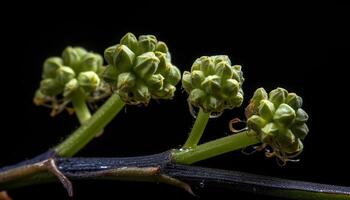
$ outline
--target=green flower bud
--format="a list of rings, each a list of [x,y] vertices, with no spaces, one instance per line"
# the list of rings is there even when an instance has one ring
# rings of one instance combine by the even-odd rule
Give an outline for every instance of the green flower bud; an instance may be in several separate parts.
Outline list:
[[[57,73],[56,78],[57,82],[63,86],[64,85],[69,82],[69,81],[75,77],[75,73],[70,67],[62,66],[58,69],[57,68]]]
[[[140,37],[139,35],[138,48],[138,55],[148,52],[152,52],[155,51],[156,43],[157,45],[157,40],[155,36],[151,35],[141,35]]]
[[[252,98],[250,100],[249,104],[246,108],[245,110],[245,114],[246,118],[250,118],[253,115],[257,114],[259,110],[260,102],[261,100],[265,100],[268,99],[268,96],[264,88],[258,88],[254,93]]]
[[[279,134],[279,130],[277,125],[274,123],[267,123],[261,130],[261,141],[264,143],[271,144],[274,139]]]
[[[156,44],[155,52],[156,51],[162,52],[166,54],[168,53],[168,47],[167,46],[164,42],[160,41]]]
[[[299,108],[296,113],[295,124],[300,124],[305,123],[308,119],[309,118],[308,115],[303,109]]]
[[[299,109],[300,107],[301,109],[302,103],[302,98],[294,93],[289,93],[286,99],[285,103],[292,107],[295,110]]]
[[[159,60],[155,55],[153,52],[148,52],[141,55],[136,58],[136,63],[134,67],[134,69],[135,73],[139,75],[142,78],[147,78],[156,72],[158,64],[159,64]]]
[[[254,94],[251,100],[249,101],[255,101],[259,103],[260,103],[261,100],[265,100],[269,98],[268,97],[267,93],[264,88],[258,88],[254,93]]]
[[[40,88],[39,88],[41,93],[47,96],[55,96],[62,92],[63,89],[62,88],[57,82],[55,79],[47,78],[49,79],[43,79],[40,83]]]
[[[132,88],[136,85],[136,77],[132,73],[126,72],[124,73],[120,73],[118,77],[117,88],[124,91],[130,90]]]
[[[87,92],[91,92],[95,90],[99,85],[100,83],[100,79],[96,73],[92,71],[88,71],[86,72],[81,72],[78,76],[77,81],[78,79],[79,86],[80,86]]]
[[[207,92],[205,93],[211,94],[216,96],[220,94],[221,87],[220,82],[220,77],[216,75],[210,75],[212,76],[207,76],[203,82],[202,81],[201,88],[202,88]]]
[[[147,84],[150,90],[158,90],[162,89],[164,80],[164,77],[160,74],[154,74],[156,75],[152,75],[148,80],[147,78]]]
[[[61,58],[57,57],[53,57],[46,59],[43,66],[43,76],[42,74],[43,79],[50,78],[54,78],[56,75],[57,70],[61,67],[63,62]]]
[[[276,138],[278,142],[278,144],[282,146],[282,147],[286,147],[289,146],[289,145],[294,143],[296,139],[295,136],[290,129],[279,129],[280,133],[278,134]]]
[[[102,58],[100,55],[91,53],[88,53],[83,56],[82,55],[82,59],[79,65],[76,69],[76,72],[80,72],[91,71],[97,72],[98,69],[101,65],[102,67],[103,62]]]
[[[266,120],[265,120],[261,117],[257,115],[254,115],[252,116],[247,120],[247,124],[248,128],[254,130],[255,132],[259,132],[266,124],[267,123]]]
[[[231,62],[228,56],[226,55],[219,55],[215,56],[212,56],[213,59],[215,64],[216,65],[221,62],[227,63],[230,67],[231,63]]]
[[[215,64],[214,64],[213,60],[208,57],[207,56],[205,60],[204,58],[201,62],[201,66],[200,69],[204,74],[206,76],[213,75],[214,73],[214,68]]]
[[[221,112],[226,109],[231,109],[240,106],[243,101],[243,92],[241,88],[243,79],[240,67],[231,66],[231,63],[228,56],[203,56],[195,60],[193,64],[190,72],[184,72],[183,77],[183,86],[189,94],[189,100],[193,105],[201,108],[207,112]],[[197,89],[205,93],[197,96],[205,96],[205,98],[200,100],[190,98],[195,97],[191,92]],[[234,76],[236,73],[237,79]]]
[[[274,116],[273,115],[273,120],[276,122],[285,126],[288,126],[292,124],[296,116],[294,109],[288,105],[284,103],[282,103],[277,109]]]
[[[71,47],[67,47],[63,52],[62,54],[63,62],[64,65],[69,66],[73,69],[79,64],[80,60],[80,55],[82,52],[82,50],[76,51],[76,49]]]
[[[272,153],[268,155],[273,155],[285,162],[302,151],[303,147],[302,141],[308,133],[309,129],[305,123],[308,119],[308,116],[304,110],[300,108],[302,104],[302,99],[294,93],[287,93],[289,92],[281,87],[271,91],[268,98],[266,92],[263,88],[259,88],[255,93],[248,106],[246,109],[246,116],[249,116],[247,123],[249,128],[258,135],[262,143],[271,147]],[[255,112],[256,106],[259,105],[259,112]]]
[[[276,89],[271,91],[269,95],[269,100],[274,104],[276,108],[282,103],[284,103],[286,99],[288,94],[287,90],[286,90],[282,88],[278,88]]]
[[[221,106],[220,103],[217,98],[216,98],[212,96],[211,96],[207,99],[208,103],[207,101],[207,107],[211,110],[215,110],[213,111],[219,110],[217,109]],[[207,110],[205,109],[204,109],[205,111]]]
[[[203,90],[199,89],[195,89],[191,91],[190,96],[190,101],[192,104],[197,106],[200,103],[198,102],[203,102],[206,96],[206,94]]]
[[[183,74],[182,79],[182,85],[184,89],[188,92],[192,90],[192,82],[191,73],[187,71],[186,70]]]
[[[240,92],[238,92],[237,95],[230,99],[231,101],[230,105],[227,105],[228,107],[229,108],[240,107],[243,102],[243,94]]]
[[[136,52],[138,48],[138,42],[136,36],[131,33],[127,33],[125,36],[124,35],[120,41],[120,44],[123,45],[127,46],[131,51]]]
[[[229,64],[229,63],[222,61],[223,62],[219,62],[216,66],[215,70],[215,74],[216,74],[221,77],[222,77],[223,80],[228,79],[230,79],[231,78],[233,74],[233,70],[232,70],[230,65]],[[239,82],[239,79],[238,80]]]
[[[63,96],[66,97],[70,97],[79,87],[79,85],[77,79],[73,78],[75,79],[71,79],[67,84],[66,83],[63,91]]]
[[[228,79],[224,81],[222,89],[222,93],[226,96],[228,97],[232,97],[236,96],[240,87],[239,82],[234,79]]]
[[[260,101],[259,110],[259,116],[260,116],[266,120],[266,121],[270,121],[272,120],[274,116],[275,110],[274,104],[267,100],[262,100]]]
[[[171,69],[170,70],[168,74],[166,76],[168,84],[169,82],[172,85],[176,85],[181,79],[181,73],[179,69],[177,67],[173,66],[169,68]]]
[[[169,84],[165,84],[161,90],[155,91],[152,93],[152,96],[156,99],[160,99],[158,98],[165,99],[171,99],[174,95],[174,91],[175,93],[176,89],[173,85]]]
[[[131,104],[139,104],[137,103],[147,104],[151,97],[155,99],[169,99],[173,96],[176,89],[174,86],[181,80],[181,74],[177,67],[173,65],[170,60],[170,55],[164,42],[158,42],[154,35],[140,35],[138,41],[133,34],[128,33],[121,39],[120,43],[105,50],[105,58],[109,64],[104,71],[104,79],[111,84],[118,85],[114,88],[125,102]],[[128,83],[128,87],[120,87],[126,83]]]
[[[105,49],[104,53],[104,57],[108,64],[113,65],[114,63],[114,55],[117,47],[121,45],[118,45],[120,44],[109,47],[106,49]]]
[[[160,60],[159,61],[158,67],[156,71],[156,73],[164,74],[168,74],[170,71],[172,67],[172,64],[171,64],[166,56],[166,54],[161,52],[155,52],[156,57]]]
[[[205,79],[205,76],[203,72],[199,70],[195,70],[191,72],[191,80],[193,87],[198,88],[200,88],[202,83]]]
[[[151,95],[147,86],[141,83],[138,83],[136,86],[135,90],[133,94],[134,94],[135,99],[141,103],[147,104],[149,101],[151,97]]]
[[[118,75],[119,77],[120,72],[117,68],[113,67],[106,67],[102,73],[102,76],[105,81],[109,83],[114,84],[118,79]]]
[[[297,124],[291,127],[291,131],[292,131],[294,135],[301,139],[304,139],[308,133],[309,131],[308,126],[304,123],[300,125]]]
[[[286,146],[284,146],[282,147],[282,151],[288,153],[288,154],[292,154],[296,152],[299,152],[303,150],[303,144],[301,140],[300,139],[296,139],[293,143]]]
[[[135,57],[135,55],[127,46],[123,45],[118,45],[120,46],[116,47],[115,52],[113,55],[113,65],[121,72],[129,72],[132,67]]]

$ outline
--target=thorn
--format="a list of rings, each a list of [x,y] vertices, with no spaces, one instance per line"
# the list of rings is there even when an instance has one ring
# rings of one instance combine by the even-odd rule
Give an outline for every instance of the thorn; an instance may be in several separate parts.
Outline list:
[[[175,186],[176,186],[183,189],[187,192],[193,196],[197,197],[197,196],[193,191],[190,185],[178,179],[162,174],[160,176],[160,180],[165,183]]]
[[[47,170],[57,177],[62,184],[63,186],[66,190],[69,196],[72,197],[73,195],[73,189],[71,181],[57,168],[55,161],[53,158],[46,159],[48,160],[43,161],[42,165],[46,167]]]

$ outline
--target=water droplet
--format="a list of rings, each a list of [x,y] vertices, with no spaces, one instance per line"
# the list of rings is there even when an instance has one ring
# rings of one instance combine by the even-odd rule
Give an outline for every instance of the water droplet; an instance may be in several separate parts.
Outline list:
[[[205,186],[205,181],[203,179],[199,184],[200,189],[201,188],[204,188]]]

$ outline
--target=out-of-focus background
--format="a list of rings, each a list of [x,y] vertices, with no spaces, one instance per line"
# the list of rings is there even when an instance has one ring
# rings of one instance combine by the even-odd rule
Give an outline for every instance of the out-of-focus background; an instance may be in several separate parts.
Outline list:
[[[247,157],[238,151],[226,154],[197,164],[203,166],[234,170],[285,178],[340,185],[350,186],[349,165],[348,96],[348,70],[350,63],[349,35],[345,28],[350,24],[346,17],[345,7],[307,7],[301,6],[264,9],[253,9],[249,6],[242,9],[233,5],[213,3],[205,7],[197,7],[165,5],[161,9],[153,3],[142,5],[131,2],[119,6],[99,5],[88,9],[67,4],[59,5],[49,5],[45,8],[38,7],[34,10],[29,6],[21,4],[12,7],[8,14],[2,14],[1,22],[2,42],[0,81],[1,95],[0,166],[8,165],[35,156],[53,146],[79,126],[76,118],[65,113],[53,118],[49,116],[50,109],[35,106],[32,102],[32,98],[41,78],[42,63],[47,57],[59,55],[66,46],[82,46],[89,50],[103,54],[104,49],[119,42],[120,38],[129,31],[136,35],[145,34],[155,34],[159,40],[166,42],[172,54],[173,62],[182,71],[189,70],[194,60],[203,55],[228,54],[233,64],[241,64],[245,79],[243,87],[245,94],[242,108],[226,111],[222,117],[210,120],[202,142],[230,134],[228,127],[229,120],[236,117],[244,118],[243,111],[256,88],[263,87],[269,91],[279,86],[283,87],[302,96],[304,100],[303,108],[308,112],[310,119],[308,123],[310,131],[304,143],[305,149],[298,163],[288,163],[283,169],[277,165],[274,159],[267,159],[261,152]],[[178,84],[175,98],[171,101],[152,101],[147,107],[127,106],[105,130],[104,134],[92,142],[76,156],[95,157],[131,156],[152,154],[179,147],[186,139],[194,120],[189,112],[186,100],[187,95]],[[119,198],[186,199],[196,199],[180,189],[161,184],[127,182],[89,181],[87,182],[74,182],[75,195],[72,199],[115,199]],[[61,184],[55,183],[46,185],[34,186],[8,191],[14,199],[69,199]],[[194,188],[196,193],[203,199],[219,198],[236,199],[275,199],[226,189],[207,188],[204,183],[204,188]]]

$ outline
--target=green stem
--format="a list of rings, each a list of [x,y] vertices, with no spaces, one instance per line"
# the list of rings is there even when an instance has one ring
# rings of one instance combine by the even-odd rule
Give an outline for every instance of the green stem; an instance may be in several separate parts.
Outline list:
[[[82,124],[84,123],[91,118],[91,114],[85,101],[85,95],[81,89],[79,89],[72,97],[72,103],[74,107],[75,112],[79,120],[80,124]]]
[[[200,140],[202,136],[210,116],[210,113],[206,113],[201,109],[200,109],[196,119],[195,123],[187,140],[183,147],[184,149],[188,149],[195,148]]]
[[[248,134],[248,130],[243,132],[239,133],[228,136],[208,142],[200,145],[195,148],[187,150],[174,150],[172,157],[175,162],[181,164],[191,164],[203,160],[217,156],[222,154],[236,150],[259,143],[256,137]]]
[[[113,94],[103,105],[99,110],[97,110],[91,118],[83,124],[74,132],[66,139],[60,144],[54,148],[55,152],[60,156],[65,157],[69,157],[75,154],[94,138],[119,112],[123,108],[125,104],[120,98],[118,94]]]

